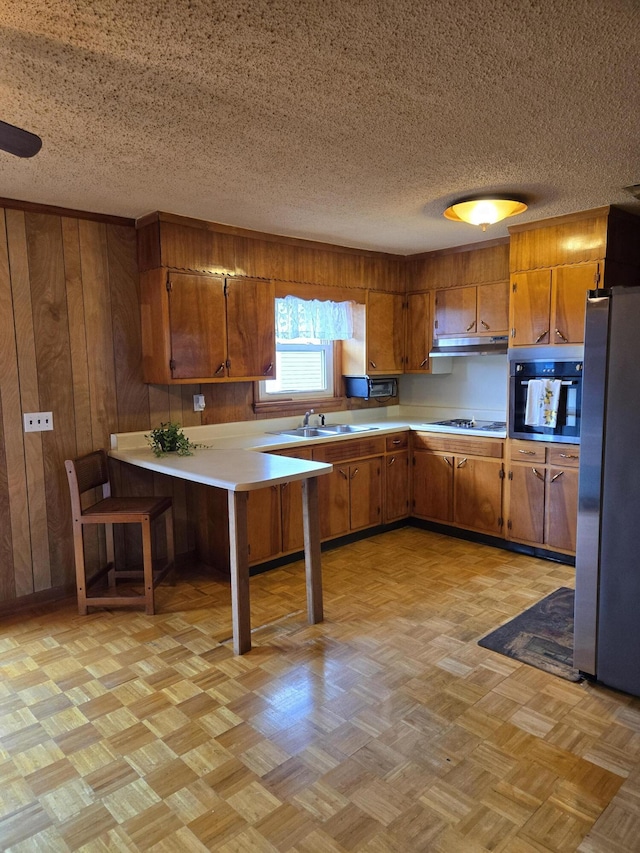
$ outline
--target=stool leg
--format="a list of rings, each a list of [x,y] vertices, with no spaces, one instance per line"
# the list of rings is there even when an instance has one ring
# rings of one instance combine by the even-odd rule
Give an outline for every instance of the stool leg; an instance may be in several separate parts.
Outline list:
[[[86,588],[86,577],[84,555],[83,530],[82,525],[74,521],[73,529],[77,592],[78,609],[79,615],[87,615]]]
[[[154,615],[154,599],[153,566],[151,536],[151,526],[149,516],[145,516],[144,520],[141,522],[143,551],[143,561],[145,609],[146,615]]]
[[[113,524],[105,524],[105,540],[107,564],[111,564],[112,567],[107,576],[109,586],[115,589],[116,583],[115,558],[114,531]]]

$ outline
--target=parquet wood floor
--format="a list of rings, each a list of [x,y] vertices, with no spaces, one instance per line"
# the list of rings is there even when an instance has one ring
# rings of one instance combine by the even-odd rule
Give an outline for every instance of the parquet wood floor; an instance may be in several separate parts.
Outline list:
[[[569,683],[476,646],[478,638],[559,586],[574,584],[571,568],[406,527],[323,554],[326,622],[306,625],[303,564],[299,563],[251,579],[254,650],[244,657],[232,656],[229,586],[200,574],[184,575],[176,587],[159,587],[157,616],[123,610],[97,611],[79,618],[72,603],[4,619],[0,629],[0,849],[15,851],[199,851],[291,853],[388,853],[480,851],[615,853],[640,849],[640,701],[595,685]]]

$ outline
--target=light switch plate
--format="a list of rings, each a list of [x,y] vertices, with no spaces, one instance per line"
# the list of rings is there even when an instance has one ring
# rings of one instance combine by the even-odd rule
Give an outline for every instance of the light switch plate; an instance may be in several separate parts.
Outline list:
[[[195,412],[200,412],[205,410],[205,396],[202,394],[193,395],[193,408]]]
[[[24,430],[26,432],[36,432],[53,430],[53,419],[52,412],[38,412],[36,413],[27,413],[23,414]]]

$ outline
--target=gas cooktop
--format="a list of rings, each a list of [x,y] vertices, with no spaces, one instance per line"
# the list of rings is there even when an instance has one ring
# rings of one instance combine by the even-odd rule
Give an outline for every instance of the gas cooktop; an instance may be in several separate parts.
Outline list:
[[[433,427],[438,426],[462,431],[473,430],[487,432],[495,432],[506,431],[506,422],[488,421],[457,418],[433,422],[425,425]]]

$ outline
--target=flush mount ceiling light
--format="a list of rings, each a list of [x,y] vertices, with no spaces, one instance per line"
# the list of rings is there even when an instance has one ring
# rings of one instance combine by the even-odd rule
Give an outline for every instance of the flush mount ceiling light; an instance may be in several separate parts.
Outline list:
[[[444,216],[453,221],[460,221],[480,226],[484,232],[488,226],[511,216],[524,212],[527,208],[527,204],[515,199],[499,198],[479,198],[462,200],[453,204],[444,211]]]

